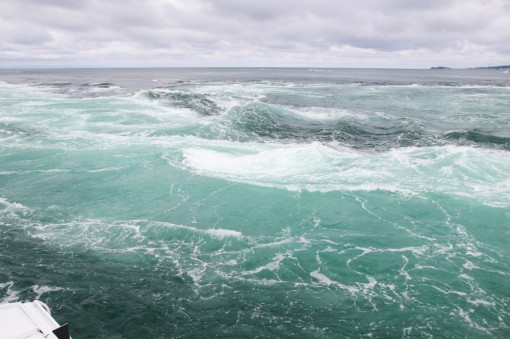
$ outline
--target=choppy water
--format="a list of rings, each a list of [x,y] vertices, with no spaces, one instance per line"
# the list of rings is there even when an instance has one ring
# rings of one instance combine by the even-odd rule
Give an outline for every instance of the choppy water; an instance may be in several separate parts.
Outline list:
[[[277,69],[143,69],[113,70],[0,71],[0,267],[0,302],[40,299],[48,304],[59,322],[69,322],[74,338],[247,337],[509,338],[510,325],[510,75],[494,70],[331,70]]]

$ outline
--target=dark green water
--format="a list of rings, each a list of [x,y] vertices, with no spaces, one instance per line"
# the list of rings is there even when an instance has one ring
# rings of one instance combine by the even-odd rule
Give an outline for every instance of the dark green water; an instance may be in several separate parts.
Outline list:
[[[336,338],[509,338],[510,326],[510,75],[494,70],[425,71],[399,70],[213,69],[0,71],[0,106],[0,302],[43,300],[60,323],[69,322],[73,338],[259,337]]]

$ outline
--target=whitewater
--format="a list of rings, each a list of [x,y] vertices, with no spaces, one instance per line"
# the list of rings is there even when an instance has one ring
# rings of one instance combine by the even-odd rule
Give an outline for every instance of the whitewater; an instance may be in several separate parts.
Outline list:
[[[159,69],[0,70],[0,302],[41,300],[48,304],[56,321],[70,323],[71,335],[78,338],[247,337],[348,338],[507,338],[510,332],[510,76],[497,69],[456,70],[310,69],[249,68],[185,69]]]

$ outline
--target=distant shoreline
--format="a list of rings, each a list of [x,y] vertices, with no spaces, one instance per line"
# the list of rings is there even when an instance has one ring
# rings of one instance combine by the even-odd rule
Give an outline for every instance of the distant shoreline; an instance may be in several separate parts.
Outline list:
[[[489,66],[481,67],[463,68],[464,69],[493,69],[497,70],[504,69],[502,70],[510,69],[510,65],[501,65],[499,66]],[[432,70],[440,70],[455,69],[453,68],[442,66],[435,66],[430,68]]]

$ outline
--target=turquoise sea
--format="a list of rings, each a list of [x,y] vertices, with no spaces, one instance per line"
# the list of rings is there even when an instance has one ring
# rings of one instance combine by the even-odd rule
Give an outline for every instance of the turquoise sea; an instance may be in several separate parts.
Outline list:
[[[101,69],[0,71],[0,302],[43,300],[59,323],[69,322],[73,338],[510,338],[510,75],[502,70],[430,70],[222,68],[216,69]]]

